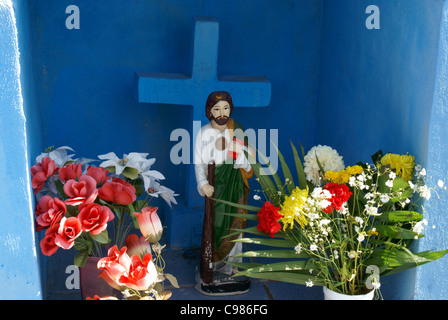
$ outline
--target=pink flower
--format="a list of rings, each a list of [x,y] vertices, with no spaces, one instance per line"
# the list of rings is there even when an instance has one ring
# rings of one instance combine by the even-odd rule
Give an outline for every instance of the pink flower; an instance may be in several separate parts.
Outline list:
[[[108,177],[109,170],[101,167],[94,167],[90,166],[87,170],[87,175],[91,176],[92,177],[96,180],[97,184],[101,184],[99,185],[106,183],[109,179],[109,175]]]
[[[58,250],[59,246],[55,243],[55,239],[58,234],[59,224],[54,224],[56,225],[51,226],[46,230],[44,238],[40,241],[40,247],[43,254],[47,256],[51,256],[52,255]]]
[[[140,237],[140,238],[135,234],[130,234],[126,239],[126,243],[127,251],[130,256],[134,255],[138,255],[142,257],[147,253],[151,253],[151,248],[150,243],[146,240],[144,236]]]
[[[66,212],[66,207],[63,201],[57,198],[53,198],[48,195],[44,195],[39,201],[36,205],[35,212],[36,216],[36,231],[38,232],[49,226],[53,225],[60,221]]]
[[[107,182],[99,189],[99,193],[98,195],[102,200],[107,201],[114,202],[119,204],[126,205],[130,204],[136,200],[136,190],[132,185],[125,181],[119,178],[115,178],[111,182]]]
[[[148,242],[154,243],[158,242],[162,236],[163,228],[162,224],[157,214],[158,207],[145,207],[139,212],[132,213],[137,217],[140,230],[143,235]]]
[[[108,250],[108,256],[99,260],[97,264],[97,268],[102,270],[99,276],[103,278],[109,285],[116,289],[120,290],[120,286],[117,282],[120,277],[128,270],[131,264],[131,260],[126,252],[127,248],[123,246],[119,252],[117,245],[115,245]]]
[[[93,299],[92,297],[87,297],[86,300],[117,300],[119,299],[113,296],[105,296],[99,297],[98,295],[94,295]]]
[[[70,179],[74,179],[79,178],[82,174],[82,164],[67,164],[67,165],[59,169],[58,173],[61,180],[65,182],[66,181]]]
[[[32,188],[36,190],[34,190],[34,194],[40,191],[43,187],[48,178],[54,175],[59,169],[56,164],[54,160],[52,160],[48,157],[44,157],[39,164],[38,163],[31,167],[32,183]]]
[[[60,247],[67,250],[73,247],[75,239],[80,236],[82,232],[81,225],[80,221],[75,217],[68,217],[70,218],[63,217],[59,226],[58,233],[55,238],[55,243]]]
[[[157,271],[153,262],[152,261],[152,256],[150,253],[146,253],[142,259],[137,255],[133,255],[131,258],[127,253],[127,247],[122,247],[119,252],[117,245],[108,250],[108,256],[99,260],[97,267],[102,270],[101,274],[99,276],[106,280],[111,286],[117,289],[122,289],[123,286],[138,290],[146,290],[157,281]]]
[[[131,264],[126,272],[121,275],[117,282],[117,283],[125,286],[135,290],[145,290],[157,282],[157,271],[153,262],[151,259],[152,257],[150,253],[146,253],[142,259],[137,255],[133,255],[131,258]]]
[[[98,235],[107,228],[107,223],[114,219],[114,215],[110,209],[106,206],[101,206],[95,203],[91,203],[86,205],[80,206],[80,212],[77,217],[81,224],[81,229],[85,232],[89,232],[94,235]]]
[[[82,175],[78,181],[71,179],[66,182],[64,186],[64,193],[70,198],[64,201],[68,205],[76,206],[76,205],[92,203],[96,198],[98,194],[98,189],[96,189],[96,180],[88,175]]]

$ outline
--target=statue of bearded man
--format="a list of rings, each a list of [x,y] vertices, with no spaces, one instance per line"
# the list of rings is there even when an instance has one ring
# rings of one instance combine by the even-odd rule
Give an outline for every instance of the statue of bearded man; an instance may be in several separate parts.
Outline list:
[[[242,243],[231,242],[239,236],[225,237],[235,229],[243,229],[246,220],[222,214],[226,213],[245,213],[241,209],[216,201],[210,198],[225,200],[234,203],[246,204],[250,189],[248,181],[254,174],[246,155],[247,151],[254,157],[254,151],[248,147],[248,140],[243,127],[230,116],[233,109],[233,103],[230,94],[225,91],[216,91],[209,95],[206,104],[206,115],[210,122],[202,127],[196,136],[194,153],[195,173],[199,195],[205,196],[205,205],[200,272],[197,276],[197,290],[206,295],[229,295],[245,293],[250,289],[250,280],[245,277],[230,277],[237,271],[225,261],[238,261],[232,256],[242,251]]]

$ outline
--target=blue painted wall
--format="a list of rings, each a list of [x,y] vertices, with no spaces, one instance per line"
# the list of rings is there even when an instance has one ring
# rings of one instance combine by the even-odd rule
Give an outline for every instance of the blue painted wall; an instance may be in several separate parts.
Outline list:
[[[440,39],[434,95],[430,117],[430,125],[428,137],[427,168],[430,176],[432,176],[432,185],[436,184],[438,179],[445,181],[445,187],[448,180],[448,149],[447,145],[448,131],[448,114],[447,110],[448,102],[448,93],[446,89],[448,78],[448,3],[444,2],[442,10],[442,16],[440,30]],[[446,276],[447,272],[448,263],[446,258],[445,258],[419,268],[416,273],[415,294],[415,299],[447,299],[448,295],[448,280]],[[440,250],[444,248],[448,248],[447,219],[447,214],[448,200],[446,196],[432,206],[428,206],[428,220],[427,235],[419,243],[419,248],[421,251],[430,250]],[[433,192],[430,203],[437,199],[437,195]],[[433,225],[436,229],[431,229]]]
[[[266,76],[272,83],[271,105],[262,109],[235,109],[234,115],[247,129],[279,129],[279,147],[291,162],[289,139],[300,141],[307,150],[317,143],[332,145],[342,154],[347,164],[369,160],[369,156],[380,148],[386,151],[414,153],[421,162],[437,161],[436,156],[426,159],[427,151],[439,149],[447,134],[438,132],[439,142],[429,142],[429,129],[437,117],[431,114],[435,80],[438,74],[436,67],[443,0],[360,1],[350,0],[256,0],[204,1],[200,0],[140,1],[119,0],[103,1],[73,0],[14,0],[16,12],[22,66],[27,76],[22,76],[24,108],[27,121],[29,163],[46,147],[68,145],[75,149],[78,156],[93,157],[111,151],[121,154],[132,151],[147,152],[158,159],[154,166],[166,176],[166,185],[180,194],[179,201],[182,205],[188,165],[172,165],[168,154],[175,143],[168,140],[173,129],[191,127],[189,107],[138,103],[134,95],[134,71],[140,71],[190,74],[194,20],[195,16],[212,16],[218,19],[220,29],[218,71],[220,75]],[[53,298],[65,290],[63,269],[73,261],[71,253],[59,252],[50,259],[43,258],[41,262],[46,297]],[[385,299],[412,298],[414,272],[391,279],[384,287]],[[377,4],[381,11],[381,30],[367,30],[365,8],[371,4]],[[68,16],[65,12],[68,5],[77,5],[80,10],[80,30],[69,30],[64,26]],[[167,210],[162,215],[167,222],[173,213]],[[429,294],[425,291],[416,297],[424,298]],[[441,110],[443,103],[434,105]],[[253,180],[252,188],[259,187]]]
[[[0,186],[0,218],[2,222],[0,226],[0,299],[42,299],[42,293],[34,228],[32,207],[33,197],[30,186],[29,171],[29,160],[28,140],[26,132],[26,119],[24,111],[21,76],[23,75],[19,59],[18,31],[16,25],[16,19],[13,6],[11,1],[1,0],[0,5],[0,175],[2,182]]]

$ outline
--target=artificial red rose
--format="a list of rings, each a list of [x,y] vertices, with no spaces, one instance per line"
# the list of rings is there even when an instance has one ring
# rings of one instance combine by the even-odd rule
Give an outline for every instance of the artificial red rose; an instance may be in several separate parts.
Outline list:
[[[99,297],[98,295],[94,295],[93,299],[92,297],[87,297],[86,300],[117,300],[119,299],[113,296],[105,296]]]
[[[344,184],[339,185],[339,184],[332,182],[325,184],[324,189],[328,190],[331,194],[333,196],[329,199],[327,200],[331,202],[331,204],[326,208],[322,210],[327,213],[332,213],[333,209],[340,210],[343,208],[343,204],[348,201],[350,197],[353,194],[349,190],[348,186]]]
[[[137,255],[133,255],[131,258],[131,263],[128,270],[120,276],[117,282],[120,285],[122,285],[138,291],[146,290],[157,281],[157,271],[153,262],[151,259],[152,257],[150,253],[146,253],[142,259]]]
[[[61,180],[65,182],[66,181],[71,179],[75,179],[81,177],[82,173],[82,164],[67,164],[67,165],[59,169],[58,173]]]
[[[128,271],[131,264],[131,260],[126,252],[127,248],[123,247],[119,251],[117,245],[115,245],[108,250],[108,256],[103,258],[98,261],[97,266],[98,269],[102,270],[99,276],[103,278],[109,285],[116,289],[121,290],[120,286],[117,282],[120,277],[126,272]]]
[[[48,195],[44,195],[39,201],[36,205],[35,212],[36,216],[36,231],[38,232],[42,230],[46,227],[53,225],[60,221],[66,212],[66,206],[63,201],[57,198],[53,198]]]
[[[32,185],[33,190],[34,188],[34,194],[40,191],[43,187],[48,178],[54,175],[58,170],[58,168],[54,160],[52,160],[48,157],[44,157],[41,162],[36,164],[31,167]]]
[[[155,243],[159,241],[162,235],[163,231],[163,227],[160,219],[157,214],[158,207],[145,207],[139,212],[132,213],[137,217],[139,228],[142,234],[148,242]]]
[[[77,217],[81,224],[81,229],[85,232],[89,232],[94,235],[98,235],[107,228],[107,223],[114,219],[114,215],[110,209],[106,206],[101,206],[95,203],[91,203],[86,205],[80,206],[80,212]]]
[[[87,170],[87,174],[95,179],[99,185],[106,183],[109,179],[108,172],[109,174],[109,170],[101,167],[95,167],[89,166]]]
[[[94,202],[98,194],[98,190],[96,187],[96,180],[90,176],[86,175],[82,175],[78,181],[71,179],[67,181],[64,185],[63,189],[65,194],[70,198],[65,200],[65,204],[74,206],[82,204],[88,204]]]
[[[151,247],[150,243],[146,240],[144,236],[139,237],[135,234],[131,234],[126,238],[126,242],[127,252],[130,256],[134,255],[138,255],[142,257],[147,253],[151,253]]]
[[[281,224],[277,221],[283,216],[278,212],[279,208],[275,207],[273,204],[268,201],[266,201],[261,209],[257,215],[259,218],[259,222],[257,228],[258,231],[262,231],[269,234],[273,238],[275,233],[277,233],[281,228]]]
[[[82,232],[81,225],[80,221],[75,217],[68,217],[70,218],[63,217],[59,226],[58,233],[55,238],[55,243],[60,247],[67,250],[73,247],[75,239],[80,236]]]
[[[47,256],[51,256],[52,255],[58,250],[59,246],[55,243],[55,239],[58,234],[59,224],[56,224],[51,226],[46,230],[44,238],[40,241],[40,247],[43,254]]]
[[[130,204],[136,200],[136,191],[134,187],[129,183],[119,178],[115,178],[110,182],[106,182],[99,190],[98,196],[103,200],[118,203],[116,204],[126,205]]]

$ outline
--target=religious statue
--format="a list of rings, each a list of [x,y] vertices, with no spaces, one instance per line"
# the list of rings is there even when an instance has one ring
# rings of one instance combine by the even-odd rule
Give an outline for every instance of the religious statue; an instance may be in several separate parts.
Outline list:
[[[245,225],[245,220],[227,215],[222,213],[245,213],[240,209],[212,199],[221,199],[235,203],[246,204],[249,193],[249,186],[248,179],[253,176],[253,171],[247,158],[245,152],[249,152],[253,156],[254,152],[248,145],[248,141],[243,128],[239,123],[230,117],[233,109],[233,103],[230,94],[224,90],[210,93],[206,102],[206,115],[210,122],[201,128],[196,137],[194,154],[195,172],[198,191],[201,196],[205,196],[205,209],[201,250],[201,256],[200,271],[197,275],[197,290],[206,295],[228,295],[246,293],[250,287],[250,280],[246,277],[232,277],[236,270],[225,261],[241,261],[241,259],[231,257],[242,251],[242,242],[232,242],[238,235],[227,237],[234,229],[242,229]]]

